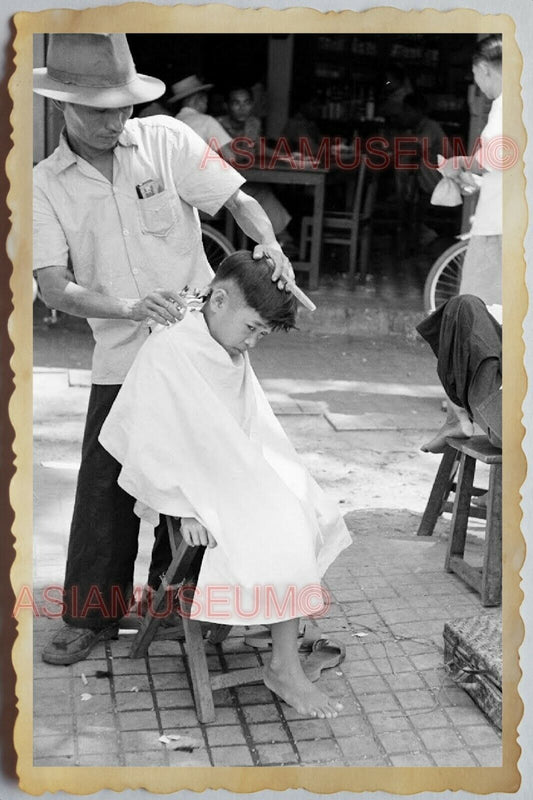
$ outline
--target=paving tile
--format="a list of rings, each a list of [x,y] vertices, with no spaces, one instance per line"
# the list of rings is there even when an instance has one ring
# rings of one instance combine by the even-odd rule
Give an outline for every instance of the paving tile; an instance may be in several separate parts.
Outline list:
[[[385,751],[389,756],[400,753],[410,753],[421,749],[420,741],[416,735],[412,732],[407,730],[400,731],[393,731],[380,733],[379,736],[380,741]]]
[[[116,692],[128,692],[136,688],[141,692],[148,692],[150,688],[148,678],[146,674],[134,674],[120,675],[114,674],[114,684]]]
[[[409,690],[409,691],[396,692],[396,697],[404,709],[412,709],[433,707],[435,704],[435,700],[430,692],[425,690]]]
[[[397,655],[392,658],[377,658],[373,660],[376,668],[379,673],[385,675],[395,674],[400,674],[404,672],[409,672],[413,670],[413,663],[405,656],[397,656]]]
[[[411,655],[411,659],[417,670],[424,670],[443,667],[444,654],[441,652],[428,652],[424,653]]]
[[[425,710],[415,710],[409,713],[409,719],[411,723],[417,730],[436,729],[446,728],[450,726],[450,720],[443,711],[439,709],[432,708]]]
[[[116,752],[110,752],[106,753],[100,752],[101,753],[79,755],[77,759],[77,765],[80,766],[96,767],[111,766],[121,766],[123,762],[120,755]]]
[[[292,720],[288,722],[288,726],[292,735],[296,741],[318,738],[326,738],[331,735],[331,730],[327,721],[323,719],[315,719],[311,720]],[[332,721],[335,721],[346,718],[340,717]]]
[[[185,709],[163,710],[160,713],[161,723],[164,730],[178,730],[186,726],[194,726],[198,724],[198,719],[195,709]]]
[[[376,733],[390,732],[402,730],[402,732],[411,728],[409,719],[405,716],[404,712],[396,710],[388,712],[379,712],[368,714],[368,719],[370,724]]]
[[[473,704],[471,707],[451,706],[446,709],[446,713],[457,727],[468,725],[478,725],[487,719],[478,707]]]
[[[135,731],[124,731],[121,735],[122,746],[125,752],[130,752],[143,753],[147,751],[161,751],[164,746],[159,740],[160,734],[158,730],[137,730]]]
[[[502,751],[501,747],[488,747],[486,748],[476,748],[472,750],[474,758],[478,761],[481,766],[491,766],[498,767],[502,766]]]
[[[333,760],[337,760],[341,753],[337,744],[330,739],[318,739],[320,740],[304,741],[298,742],[297,746],[300,756],[302,765],[318,763],[327,763]]]
[[[426,689],[426,683],[414,672],[403,672],[403,673],[387,675],[384,677],[387,683],[393,691],[398,691],[420,689]]]
[[[186,673],[154,673],[152,676],[154,687],[157,691],[164,690],[187,689],[189,688],[189,682]]]
[[[280,718],[277,708],[274,704],[267,705],[247,706],[244,710],[245,717],[248,723],[267,722],[274,722],[279,720]]]
[[[209,725],[224,724],[230,725],[235,724],[240,724],[239,716],[236,709],[232,707],[227,707],[221,706],[217,703],[215,708],[216,718],[214,723],[208,723]]]
[[[163,673],[168,672],[172,673],[177,672],[185,672],[185,666],[181,657],[176,657],[172,658],[168,656],[160,656],[154,657],[150,652],[150,670],[152,674],[157,673]]]
[[[258,745],[256,749],[260,765],[265,766],[273,764],[281,765],[290,764],[295,764],[299,763],[298,757],[291,746],[288,744],[266,744],[264,745]]]
[[[69,669],[74,677],[78,677],[83,673],[87,678],[94,677],[97,670],[106,671],[109,669],[108,663],[106,659],[95,659],[88,662],[84,660],[71,665]],[[134,661],[129,663],[135,663]]]
[[[421,730],[419,734],[426,748],[431,751],[444,750],[451,750],[464,748],[464,744],[455,731],[451,729],[436,728],[434,729]]]
[[[158,726],[155,711],[151,710],[137,710],[135,711],[124,711],[119,714],[119,722],[120,726],[123,731],[133,731],[141,729],[148,730],[158,730]]]
[[[50,755],[52,756],[34,758],[33,763],[35,767],[48,767],[46,766],[59,767],[63,766],[70,767],[75,766],[75,761],[73,756],[64,756]]]
[[[344,674],[348,676],[352,679],[361,677],[363,676],[376,675],[378,671],[374,662],[370,659],[366,658],[353,661],[349,661],[348,657],[343,663],[341,668]]]
[[[119,711],[138,710],[144,709],[149,710],[153,708],[153,699],[150,692],[121,692],[116,695],[117,708]]]
[[[88,687],[81,687],[84,691],[80,689],[79,694],[74,696],[74,714],[82,716],[109,712],[111,703],[109,694],[105,693],[97,694],[93,694],[86,700],[82,700],[82,695],[86,693],[90,694],[87,690]]]
[[[247,747],[243,746],[228,746],[224,747],[216,747],[212,748],[211,752],[214,766],[252,766],[253,762],[252,757]]]
[[[241,705],[250,705],[266,703],[272,703],[272,694],[268,688],[262,684],[237,687],[236,691]]]
[[[117,720],[110,707],[106,712],[88,713],[84,715],[78,715],[75,720],[76,724],[77,733],[84,733],[95,734],[99,732],[105,734],[111,731],[118,731]]]
[[[79,751],[80,755],[90,755],[108,753],[118,753],[118,738],[115,731],[105,734],[101,732],[92,735],[87,733],[78,734],[77,738]]]
[[[395,697],[392,693],[383,692],[383,693],[363,695],[358,698],[360,703],[367,713],[384,711],[399,710],[398,703]]]
[[[241,728],[237,725],[225,725],[223,726],[211,726],[207,728],[207,735],[209,744],[212,748],[214,746],[231,745],[246,745],[246,740]]]
[[[378,743],[372,737],[366,736],[352,736],[344,738],[339,738],[337,741],[338,746],[340,747],[344,756],[349,764],[353,763],[357,759],[365,759],[373,757],[382,757],[383,754]]]
[[[429,755],[419,752],[410,754],[406,753],[389,756],[393,766],[398,767],[409,767],[407,766],[421,767],[432,766],[433,762],[429,756]]]
[[[126,752],[124,755],[125,765],[131,767],[160,766],[167,766],[167,755],[165,752],[153,751],[148,751],[146,752]]]
[[[438,766],[443,767],[472,767],[477,766],[476,762],[468,752],[463,749],[459,750],[432,751],[432,756]]]
[[[377,643],[363,643],[368,657],[373,659],[382,658],[387,658],[393,662],[396,656],[404,656],[399,644],[395,641],[391,640]]]
[[[453,706],[474,709],[478,709],[480,715],[480,719],[485,719],[485,717],[468,694],[464,690],[453,685],[453,686],[443,688],[439,693],[439,701],[441,705],[446,707]]]
[[[288,736],[286,731],[280,723],[262,723],[258,724],[250,724],[249,727],[250,733],[255,743],[282,743],[288,741]]]
[[[355,691],[358,696],[366,694],[372,694],[380,692],[390,692],[389,687],[383,678],[378,675],[373,675],[369,676],[361,676],[352,682]]]
[[[467,726],[462,726],[458,729],[465,742],[472,747],[489,746],[501,746],[501,735],[486,721],[485,725]]]
[[[158,706],[162,709],[177,708],[190,708],[194,707],[193,695],[189,689],[178,689],[176,690],[169,690],[159,691],[156,693]]]
[[[54,694],[46,694],[42,692],[34,697],[34,716],[49,715],[53,715],[60,709],[64,712],[71,713],[73,706],[73,702],[70,687]]]
[[[55,756],[74,756],[74,741],[72,735],[66,733],[44,736],[34,736],[33,745],[34,758],[47,758]]]
[[[145,675],[147,670],[146,663],[144,658],[133,659],[129,658],[117,658],[119,657],[113,659],[113,672],[114,676],[121,675]],[[101,666],[95,668],[98,669],[107,670],[107,665],[100,667]]]
[[[259,666],[259,661],[255,653],[244,653],[240,654],[229,654],[224,656],[228,670],[248,668],[249,667],[255,667]]]
[[[194,750],[192,753],[180,751],[175,751],[171,750],[167,751],[167,757],[169,762],[169,766],[174,767],[208,767],[212,765],[208,753],[204,748]]]
[[[33,727],[33,732],[34,736],[44,736],[60,734],[60,733],[71,734],[73,730],[73,719],[72,715],[52,715],[48,716],[34,716]]]

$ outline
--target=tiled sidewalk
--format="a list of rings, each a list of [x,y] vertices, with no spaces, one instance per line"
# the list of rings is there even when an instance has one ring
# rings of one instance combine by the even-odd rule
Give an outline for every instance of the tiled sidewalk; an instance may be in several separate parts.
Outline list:
[[[35,765],[263,766],[268,765],[383,766],[499,766],[501,762],[501,737],[464,691],[456,687],[443,668],[442,631],[445,620],[480,613],[479,599],[457,579],[443,571],[444,543],[390,538],[381,530],[350,548],[340,564],[331,568],[327,577],[333,600],[328,617],[319,622],[324,632],[345,643],[348,653],[342,666],[323,673],[319,685],[344,703],[344,712],[334,720],[303,719],[260,684],[215,693],[217,719],[211,726],[198,724],[180,641],[155,640],[146,659],[132,660],[127,657],[132,635],[122,634],[119,640],[100,644],[87,661],[68,667],[54,667],[40,662],[40,649],[56,623],[41,617],[35,621]],[[229,639],[217,647],[208,644],[210,670],[259,665],[267,652],[256,651],[243,643],[243,629],[234,629]],[[161,734],[193,735],[202,745],[191,753],[175,751],[158,741]],[[97,669],[111,674],[109,678],[95,678]]]
[[[54,667],[41,662],[41,649],[58,623],[43,616],[34,619],[34,765],[95,766],[265,766],[269,765],[376,766],[499,766],[501,762],[501,736],[468,696],[455,685],[444,669],[442,630],[445,622],[482,613],[478,595],[444,569],[447,523],[442,519],[432,539],[416,538],[419,515],[405,508],[423,508],[434,467],[413,459],[414,441],[406,434],[337,432],[320,415],[324,410],[299,398],[273,397],[295,444],[306,441],[308,462],[323,483],[341,503],[346,482],[361,481],[360,493],[345,517],[355,540],[328,571],[326,581],[332,600],[328,616],[318,622],[325,634],[346,644],[347,656],[342,666],[323,672],[318,685],[342,701],[345,710],[334,720],[304,719],[260,684],[215,692],[216,721],[208,726],[198,724],[181,642],[159,639],[152,643],[147,659],[129,660],[131,634],[123,633],[118,640],[100,644],[86,661],[69,667]],[[39,408],[36,417],[36,444],[35,545],[37,590],[58,579],[64,567],[66,539],[87,390],[80,387],[64,388],[61,376],[54,373],[39,377]],[[269,651],[257,651],[243,643],[243,629],[235,629],[221,646],[208,645],[210,670],[259,665]],[[201,743],[193,752],[175,751],[158,740],[162,734],[190,735]],[[390,507],[389,482],[402,480],[401,507]],[[477,537],[469,538],[469,559],[479,559],[481,548]],[[365,447],[366,459],[354,474],[352,463],[359,459]],[[68,426],[59,437],[57,419]],[[96,671],[110,674],[97,678]]]

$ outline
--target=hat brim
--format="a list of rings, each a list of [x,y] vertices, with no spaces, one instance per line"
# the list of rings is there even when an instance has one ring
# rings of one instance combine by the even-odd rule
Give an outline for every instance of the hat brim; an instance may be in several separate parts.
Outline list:
[[[93,107],[110,108],[116,108],[148,102],[156,99],[164,94],[166,87],[162,80],[141,74],[137,74],[134,80],[125,85],[117,87],[86,87],[63,83],[50,78],[46,67],[41,67],[33,70],[33,89],[35,93],[55,100]]]
[[[185,93],[180,93],[169,98],[167,101],[168,104],[172,104],[202,91],[206,91],[213,88],[214,84],[205,84],[197,87],[190,91],[186,91]]]

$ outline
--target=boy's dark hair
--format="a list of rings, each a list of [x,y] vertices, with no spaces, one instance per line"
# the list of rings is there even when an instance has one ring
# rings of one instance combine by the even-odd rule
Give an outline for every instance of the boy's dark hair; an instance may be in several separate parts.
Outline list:
[[[265,322],[275,330],[283,330],[287,331],[295,327],[297,307],[297,301],[293,294],[284,289],[280,290],[272,278],[273,266],[264,258],[254,260],[250,251],[242,250],[231,254],[223,260],[218,268],[213,283],[213,287],[224,281],[232,281],[241,291],[246,303],[260,315]]]
[[[416,111],[424,115],[428,112],[428,102],[426,97],[422,94],[418,92],[412,92],[403,97],[403,104]]]

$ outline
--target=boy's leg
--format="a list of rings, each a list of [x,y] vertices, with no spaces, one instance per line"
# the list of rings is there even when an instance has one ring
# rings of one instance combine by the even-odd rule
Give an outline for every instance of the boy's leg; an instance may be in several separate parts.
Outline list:
[[[295,618],[272,624],[271,628],[272,644],[272,658],[270,664],[265,668],[263,680],[266,686],[302,715],[316,717],[335,717],[342,709],[342,705],[330,698],[318,689],[307,677],[303,671],[299,657],[297,640],[299,627],[299,619]]]

